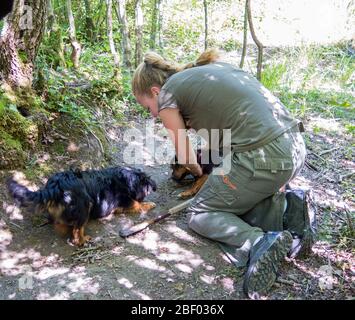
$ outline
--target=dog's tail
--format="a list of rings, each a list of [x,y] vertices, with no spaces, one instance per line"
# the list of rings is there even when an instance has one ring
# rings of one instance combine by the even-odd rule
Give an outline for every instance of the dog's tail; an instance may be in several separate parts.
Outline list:
[[[19,202],[21,206],[27,206],[31,204],[43,204],[45,201],[46,196],[42,190],[34,191],[29,190],[28,188],[20,184],[13,179],[11,178],[7,180],[7,187],[11,196]]]

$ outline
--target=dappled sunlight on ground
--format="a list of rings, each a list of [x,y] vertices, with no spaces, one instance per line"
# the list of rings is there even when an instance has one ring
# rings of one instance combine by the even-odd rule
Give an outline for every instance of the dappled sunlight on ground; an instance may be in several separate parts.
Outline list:
[[[193,244],[201,244],[201,242],[198,238],[194,237],[184,230],[183,230],[172,223],[167,223],[167,225],[165,229],[175,237],[186,242],[190,242]]]
[[[203,261],[199,256],[192,251],[187,250],[177,243],[164,241],[159,241],[159,237],[157,233],[150,231],[145,234],[143,239],[137,239],[133,238],[126,240],[130,243],[143,246],[147,250],[153,253],[157,259],[164,261],[173,262],[177,262],[181,271],[186,272],[191,272],[191,268],[195,268],[201,265]]]
[[[220,250],[216,244],[199,236],[188,228],[186,212],[182,212],[151,226],[137,235],[124,239],[119,237],[119,230],[165,211],[179,202],[175,195],[180,191],[177,184],[168,179],[169,171],[168,165],[161,166],[151,165],[142,168],[158,181],[158,192],[150,196],[149,200],[157,203],[157,208],[145,215],[113,215],[100,221],[93,221],[88,224],[87,233],[93,237],[93,242],[82,248],[71,247],[61,238],[53,232],[52,226],[39,227],[31,213],[19,208],[5,191],[0,191],[0,298],[9,299],[228,299],[244,299],[242,288],[244,270],[237,269]],[[351,197],[345,193],[346,186],[336,182],[343,173],[338,168],[328,167],[342,164],[349,168],[353,168],[353,160],[343,157],[344,147],[336,144],[340,136],[330,136],[327,131],[324,135],[314,134],[311,138],[315,148],[311,151],[323,157],[324,161],[310,154],[306,158],[313,161],[318,171],[305,167],[301,175],[291,183],[292,187],[312,188],[319,209],[318,214],[322,232],[327,231],[333,238],[319,239],[313,249],[314,255],[306,260],[291,260],[282,268],[280,278],[270,294],[261,299],[323,299],[335,297],[349,298],[354,278],[354,256],[349,248],[351,235],[343,233],[347,225],[346,210],[352,211]],[[45,182],[49,175],[45,173],[27,179],[25,174],[20,172],[16,176],[34,191]],[[332,278],[325,285],[332,286],[332,290],[319,286],[328,279],[324,275],[325,266],[331,265]],[[120,164],[123,147],[118,145],[119,153],[112,164]],[[21,282],[33,287],[20,289]],[[324,154],[320,152],[331,150],[335,145],[337,149]],[[113,137],[121,137],[117,130]],[[348,183],[349,176],[341,181]],[[4,173],[3,180],[11,174]],[[334,119],[326,123],[325,127],[332,123]]]
[[[118,283],[131,291],[135,294],[137,299],[148,300],[152,300],[152,298],[138,290],[134,289],[134,284],[132,284],[129,280],[125,278],[122,278],[118,280]]]
[[[159,266],[155,260],[147,258],[143,258],[135,256],[133,256],[129,255],[131,256],[126,256],[127,260],[133,262],[139,266],[145,268],[156,271],[161,272],[167,272],[167,271],[166,267],[160,265]]]
[[[336,119],[327,119],[323,117],[310,117],[310,121],[311,125],[310,127],[312,130],[321,131],[325,133],[323,134],[335,132],[340,135],[342,135],[346,133],[344,129],[344,126]]]
[[[12,232],[8,229],[6,222],[2,220],[0,220],[0,252],[6,248],[11,242],[13,238]]]

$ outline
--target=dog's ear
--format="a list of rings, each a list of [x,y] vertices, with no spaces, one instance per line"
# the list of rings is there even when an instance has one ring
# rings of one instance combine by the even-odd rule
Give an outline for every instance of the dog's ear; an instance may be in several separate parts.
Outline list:
[[[139,183],[137,172],[136,172],[132,170],[134,169],[126,167],[128,168],[122,168],[121,173],[123,178],[125,182],[125,186],[130,197],[130,198],[135,199],[136,199],[137,195],[137,190]]]
[[[141,173],[138,178],[139,180],[136,190],[136,200],[139,201],[143,201],[145,197],[149,195],[151,192],[156,191],[157,187],[157,186],[154,180],[153,180],[149,177],[145,175],[147,174]]]
[[[147,175],[145,184],[146,188],[146,195],[147,195],[153,191],[154,193],[157,189],[157,185],[155,181],[149,176],[148,177]]]
[[[127,186],[129,194],[131,198],[137,201],[143,201],[146,196],[151,192],[156,190],[156,183],[143,172],[138,169],[127,168],[122,169],[122,173],[126,181]]]

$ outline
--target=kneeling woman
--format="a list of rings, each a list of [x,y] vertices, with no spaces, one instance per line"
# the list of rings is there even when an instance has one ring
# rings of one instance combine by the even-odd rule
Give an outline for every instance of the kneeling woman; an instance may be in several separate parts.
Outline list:
[[[186,133],[185,128],[204,129],[208,131],[230,129],[231,137],[229,162],[231,160],[229,173],[212,174],[196,196],[189,210],[189,227],[201,235],[216,241],[229,248],[236,248],[235,256],[239,265],[247,265],[247,270],[244,282],[244,290],[250,297],[267,291],[275,281],[277,269],[291,248],[292,240],[291,233],[285,229],[284,213],[286,209],[286,196],[278,191],[300,171],[305,159],[305,145],[298,126],[299,121],[293,118],[279,100],[275,97],[254,78],[245,72],[229,64],[217,61],[218,55],[215,50],[207,50],[194,62],[182,67],[167,61],[155,53],[147,53],[135,72],[132,83],[133,92],[139,104],[150,110],[153,117],[159,116],[171,135],[179,162],[187,165],[194,176],[199,176],[203,173],[197,162]]]

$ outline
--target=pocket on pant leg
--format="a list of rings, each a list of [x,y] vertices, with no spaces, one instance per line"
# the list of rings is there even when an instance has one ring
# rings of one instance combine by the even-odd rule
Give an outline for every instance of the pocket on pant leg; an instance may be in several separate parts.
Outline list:
[[[253,191],[270,195],[276,193],[284,184],[288,182],[292,175],[293,171],[293,164],[292,160],[288,159],[280,158],[254,158],[254,167],[253,174],[248,185],[246,185],[246,189]]]

